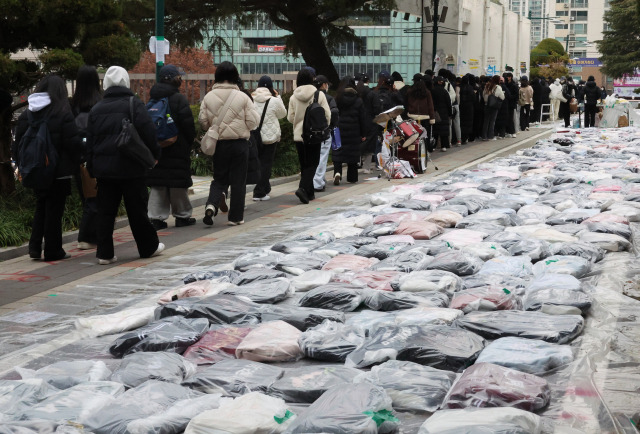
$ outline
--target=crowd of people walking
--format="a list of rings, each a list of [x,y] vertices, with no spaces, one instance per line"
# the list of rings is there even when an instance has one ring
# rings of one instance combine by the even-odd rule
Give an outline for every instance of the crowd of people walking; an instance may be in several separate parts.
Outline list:
[[[269,76],[261,77],[253,93],[244,88],[235,64],[222,61],[215,71],[215,84],[202,100],[197,121],[206,133],[202,140],[213,153],[213,175],[202,223],[211,226],[219,212],[227,213],[228,225],[243,225],[247,184],[254,184],[253,201],[270,200],[272,167],[282,133],[279,120],[286,117],[292,126],[301,174],[296,196],[304,205],[315,199],[316,194],[325,190],[329,155],[333,164],[332,183],[339,186],[344,179],[349,183],[358,183],[358,168],[370,174],[378,164],[375,156],[381,151],[385,126],[374,121],[378,114],[403,105],[402,117],[418,119],[428,134],[429,152],[481,141],[516,137],[517,129],[524,131],[549,117],[563,120],[566,128],[579,102],[584,104],[584,127],[594,126],[598,102],[607,96],[592,77],[576,85],[570,77],[548,80],[523,76],[517,81],[511,73],[479,77],[469,74],[459,77],[445,69],[414,74],[409,85],[398,72],[381,71],[373,88],[367,73],[342,78],[333,97],[329,92],[329,79],[307,66],[298,71],[295,89],[286,107]],[[166,220],[173,215],[176,228],[196,224],[187,190],[191,187],[191,151],[196,135],[194,120],[188,101],[180,91],[183,73],[176,65],[166,65],[159,71],[159,80],[151,89],[147,106],[131,92],[128,72],[117,65],[107,69],[101,85],[96,68],[86,65],[79,69],[74,96],[69,100],[64,80],[53,74],[42,79],[28,99],[29,107],[19,116],[12,153],[19,167],[23,167],[38,144],[51,149],[46,161],[56,160],[48,181],[33,185],[37,200],[28,252],[31,258],[53,261],[70,257],[62,247],[62,221],[66,199],[75,178],[83,199],[83,213],[78,236],[79,249],[96,249],[99,265],[116,262],[113,239],[114,222],[123,199],[140,258],[158,255],[165,249],[156,232],[168,227]],[[124,151],[133,144],[146,159]]]

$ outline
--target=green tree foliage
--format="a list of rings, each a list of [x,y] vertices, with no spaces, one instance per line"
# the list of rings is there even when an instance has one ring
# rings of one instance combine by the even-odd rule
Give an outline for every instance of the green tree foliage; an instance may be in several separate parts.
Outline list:
[[[45,73],[53,73],[67,79],[73,79],[75,76],[78,70],[84,63],[83,59],[81,55],[68,48],[69,49],[53,49],[43,53],[40,57],[42,64],[42,68]]]
[[[566,76],[569,72],[566,66],[569,60],[568,55],[560,42],[552,38],[548,38],[541,41],[530,53],[531,77],[557,78],[562,76]]]
[[[640,0],[614,0],[610,2],[611,8],[604,14],[604,20],[610,29],[603,32],[603,39],[596,42],[601,55],[600,59],[603,63],[603,72],[615,78],[619,78],[627,74],[633,74],[636,69],[640,68]]]

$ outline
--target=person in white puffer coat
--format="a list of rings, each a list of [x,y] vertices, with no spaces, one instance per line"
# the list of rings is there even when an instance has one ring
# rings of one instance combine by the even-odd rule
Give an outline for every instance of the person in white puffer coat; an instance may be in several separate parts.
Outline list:
[[[551,108],[553,115],[553,120],[557,120],[559,112],[560,104],[562,102],[566,102],[566,100],[562,94],[562,86],[560,83],[560,79],[556,78],[554,83],[549,86],[550,90],[550,98]]]
[[[265,201],[270,199],[269,194],[271,190],[270,180],[273,162],[278,143],[281,138],[281,130],[279,120],[287,115],[287,111],[282,100],[277,91],[273,89],[272,79],[266,75],[261,77],[258,83],[258,87],[252,94],[256,110],[261,118],[266,104],[266,111],[264,114],[264,120],[261,129],[261,138],[264,146],[259,149],[260,173],[260,179],[253,191],[253,201]]]

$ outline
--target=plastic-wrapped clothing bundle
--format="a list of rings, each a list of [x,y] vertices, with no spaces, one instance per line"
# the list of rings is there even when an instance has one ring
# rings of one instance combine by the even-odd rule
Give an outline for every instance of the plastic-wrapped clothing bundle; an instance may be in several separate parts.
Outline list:
[[[453,322],[455,326],[474,332],[488,339],[496,339],[511,336],[542,340],[547,342],[563,344],[572,341],[581,333],[585,321],[580,315],[550,315],[535,311],[524,311],[505,310],[489,312],[471,312]]]
[[[323,265],[327,263],[331,258],[328,256],[315,253],[297,253],[295,254],[289,254],[280,259],[275,268],[277,269],[293,275],[299,275],[307,271],[317,269],[321,269]]]
[[[392,291],[391,282],[397,279],[402,274],[398,271],[370,271],[366,270],[353,273],[345,273],[334,278],[334,281],[339,282],[345,281],[359,287],[372,289],[379,291]]]
[[[119,357],[140,351],[164,351],[175,352],[181,354],[191,345],[198,341],[203,334],[207,331],[209,325],[209,321],[203,318],[197,318],[191,319],[178,316],[174,316],[161,319],[148,324],[148,325],[131,332],[126,333],[115,340],[109,349],[110,353],[115,357]]]
[[[108,379],[111,373],[103,361],[80,360],[74,361],[60,361],[44,367],[37,370],[33,370],[20,367],[16,367],[15,369],[23,380],[32,379],[41,379],[52,386],[58,389],[66,389],[81,383],[91,381],[102,381]]]
[[[609,206],[608,211],[605,212],[605,214],[612,213],[625,218],[631,222],[636,222],[640,221],[640,208],[637,203],[631,202],[617,202]]]
[[[204,318],[208,320],[210,324],[256,324],[260,322],[260,314],[258,309],[261,305],[230,295],[220,294],[197,300],[186,299],[168,303],[163,306],[157,308],[155,314],[157,319],[164,318],[171,316],[183,316],[187,318]]]
[[[378,237],[386,235],[390,235],[394,233],[395,229],[398,227],[398,223],[392,222],[393,223],[388,223],[373,225],[367,227],[362,230],[361,236],[366,237]]]
[[[529,276],[525,279],[504,274],[477,274],[472,276],[468,276],[463,279],[463,288],[467,289],[480,287],[493,286],[500,288],[500,289],[505,288],[517,295],[521,295],[529,282],[528,280]]]
[[[422,270],[420,271],[414,271],[406,275],[400,276],[397,282],[392,282],[392,287],[396,290],[408,292],[417,292],[436,291],[443,292],[449,295],[462,289],[463,285],[463,281],[460,277],[449,271],[437,270]]]
[[[347,383],[352,383],[354,378],[362,373],[359,370],[338,365],[314,365],[290,369],[286,371],[283,377],[276,381],[269,387],[268,394],[283,399],[287,402],[300,403],[312,403],[317,400],[320,396],[330,388],[337,385]]]
[[[186,428],[185,434],[211,434],[215,433],[254,434],[277,434],[282,432],[294,421],[296,416],[288,407],[282,399],[271,397],[257,392],[253,392],[232,400],[223,399],[219,408],[203,412],[194,417]]]
[[[486,261],[493,258],[501,256],[510,256],[509,252],[505,249],[498,243],[484,242],[479,243],[466,245],[464,248],[465,252],[472,254],[480,258],[481,260]]]
[[[414,239],[425,240],[429,240],[443,233],[443,229],[441,227],[434,223],[426,221],[415,221],[403,220],[399,225],[394,232],[394,234],[401,235],[411,235]]]
[[[272,362],[291,361],[296,360],[302,357],[302,352],[298,343],[301,331],[293,326],[283,321],[272,321],[261,324],[248,333],[236,349],[236,358],[260,362]]]
[[[615,223],[627,225],[629,224],[629,220],[623,216],[617,215],[614,213],[608,212],[604,212],[606,213],[601,213],[587,219],[582,222],[582,224],[595,223]]]
[[[401,327],[412,326],[445,325],[449,325],[456,319],[463,315],[460,310],[447,308],[432,308],[418,307],[399,311],[394,313],[394,324]]]
[[[581,233],[587,231],[587,229],[584,225],[575,223],[566,223],[568,224],[552,226],[554,228],[549,230],[554,231],[560,232],[563,234],[570,235],[576,237]],[[554,242],[556,241],[551,241]]]
[[[527,256],[516,256],[510,257],[498,257],[490,260],[484,263],[479,271],[479,274],[504,274],[522,278],[526,278],[532,274],[532,268],[531,259]]]
[[[577,278],[581,278],[591,270],[591,262],[579,256],[565,256],[555,255],[549,257],[542,261],[540,261],[533,266],[533,274],[537,276],[550,273],[553,274],[569,274]]]
[[[595,209],[570,208],[560,213],[550,217],[545,221],[546,224],[553,225],[562,225],[568,223],[580,223],[585,220],[598,214],[599,214],[599,210]]]
[[[585,242],[579,241],[578,242],[560,243],[552,244],[551,249],[553,255],[570,256],[578,256],[588,260],[591,262],[598,262],[604,258],[605,254],[605,250],[593,244]]]
[[[415,200],[407,200],[399,202],[393,203],[391,206],[395,208],[399,208],[408,209],[416,211],[429,211],[432,209],[432,205],[429,201]]]
[[[590,232],[603,233],[612,234],[620,236],[630,241],[632,234],[631,229],[628,224],[603,222],[597,222],[595,223],[588,223],[585,225]],[[585,224],[584,222],[581,224]]]
[[[582,289],[581,283],[577,278],[569,274],[560,274],[546,273],[535,277],[527,286],[527,293],[548,289],[563,289],[571,291],[578,291]]]
[[[205,365],[217,363],[222,360],[235,358],[236,350],[238,346],[244,338],[255,326],[219,326],[214,329],[206,332],[198,342],[192,345],[185,351],[184,356],[186,359],[198,365]]]
[[[389,257],[404,251],[411,246],[405,243],[393,243],[389,244],[383,243],[379,243],[377,244],[371,244],[363,246],[357,249],[355,255],[367,258],[373,258],[383,260]],[[347,256],[353,256],[351,255],[344,255]]]
[[[503,226],[514,226],[517,221],[518,221],[515,215],[515,211],[511,210],[512,211],[511,215],[503,210],[499,209],[483,209],[476,213],[468,216],[464,218],[456,224],[456,228],[464,229],[471,225],[484,224],[493,224]]]
[[[358,271],[366,269],[379,261],[375,258],[368,258],[356,255],[338,255],[326,263],[322,268],[322,270],[328,270],[337,273],[349,271]]]
[[[411,221],[420,221],[427,215],[420,214],[416,212],[404,211],[395,212],[384,214],[379,215],[374,217],[373,224],[376,225],[387,223],[399,223],[406,220]]]
[[[165,352],[155,352],[151,353],[139,352],[124,357],[120,365],[111,376],[110,380],[119,382],[123,384],[128,388],[136,387],[149,380],[156,380],[174,383],[180,383],[187,377],[194,374],[196,370],[196,365],[178,354]]]
[[[351,244],[343,241],[338,239],[338,241],[327,244],[316,249],[311,252],[323,255],[325,255],[331,258],[341,254],[346,254],[353,255],[357,250],[357,248]]]
[[[492,199],[486,203],[487,209],[496,208],[506,208],[514,210],[516,213],[523,205],[523,203],[519,201],[511,199]]]
[[[464,246],[471,244],[475,244],[483,241],[489,235],[484,232],[468,229],[457,229],[445,233],[438,237],[438,240],[445,241],[449,243],[453,246],[457,248],[464,248]]]
[[[430,256],[435,256],[441,253],[447,252],[455,249],[451,244],[443,240],[436,239],[434,240],[418,240],[415,245],[411,247],[411,251],[417,249]]]
[[[207,271],[201,272],[191,273],[187,275],[183,278],[183,283],[188,284],[196,281],[205,280],[211,280],[215,281],[222,282],[232,281],[239,273],[233,270],[223,270],[219,271]]]
[[[345,318],[344,312],[325,309],[318,309],[287,305],[260,305],[260,311],[262,322],[266,322],[280,320],[284,321],[302,331],[320,324],[325,320],[329,320],[339,322],[344,322]]]
[[[431,213],[426,217],[424,219],[425,221],[433,223],[441,227],[449,228],[454,227],[463,219],[463,216],[457,212],[450,210],[444,209],[439,207],[437,210]]]
[[[457,229],[462,230],[475,232],[480,233],[486,238],[492,235],[503,232],[506,227],[501,225],[490,223],[482,223],[478,223],[470,224],[464,229]]]
[[[534,238],[531,238],[523,240],[516,243],[509,248],[509,253],[514,256],[528,256],[533,262],[538,261],[552,255],[551,249],[551,245],[546,241]]]
[[[201,392],[208,393],[221,393],[228,396],[240,396],[255,391],[264,392],[277,380],[284,374],[284,370],[278,367],[262,363],[245,360],[227,359],[208,367],[183,381],[182,385]]]
[[[479,196],[458,196],[443,203],[443,205],[462,205],[466,207],[469,214],[474,214],[484,207],[485,203],[489,201],[485,197]]]
[[[629,250],[631,247],[631,243],[627,240],[619,235],[593,232],[584,232],[579,235],[580,241],[590,243],[606,251],[615,252]]]
[[[551,217],[558,214],[557,210],[551,206],[538,204],[532,204],[524,206],[517,211],[517,215],[521,220],[524,225],[545,223],[546,220]]]
[[[382,325],[382,326],[376,325],[369,330],[369,335],[361,345],[359,346],[346,357],[345,366],[359,368],[363,368],[388,361],[396,359],[399,351],[403,349],[408,339],[423,329],[419,327],[402,327]]]
[[[207,296],[207,294],[212,295],[219,293],[221,289],[234,285],[228,282],[220,282],[212,280],[200,280],[175,288],[171,289],[162,294],[158,300],[158,304],[163,304],[183,298]]]
[[[420,428],[417,434],[540,434],[542,425],[541,417],[530,412],[514,408],[469,408],[458,410],[440,410],[433,414]]]
[[[355,310],[363,302],[361,287],[339,283],[329,283],[329,284],[317,287],[305,294],[299,302],[299,306],[336,310],[347,312]]]
[[[59,392],[59,390],[50,385],[41,379],[29,379],[27,380],[0,380],[0,408],[2,408],[2,413],[0,413],[0,422],[6,425],[8,421],[14,420],[26,409]],[[0,426],[0,433],[2,429]],[[7,432],[12,433],[12,431]]]
[[[313,236],[303,236],[289,241],[285,241],[274,244],[271,248],[273,251],[285,253],[306,253],[328,243],[335,241],[336,237],[333,233],[326,231]]]
[[[425,201],[431,203],[433,207],[434,206],[438,206],[443,203],[446,199],[445,195],[441,194],[417,194],[412,197],[412,199],[417,200]]]
[[[520,300],[509,290],[505,288],[501,288],[493,285],[493,286],[478,287],[464,290],[454,294],[449,307],[453,309],[459,309],[466,313],[474,311],[483,311],[506,310],[517,309],[521,307]]]
[[[333,272],[329,271],[319,270],[310,270],[300,275],[294,277],[290,280],[296,291],[301,292],[305,292],[310,290],[319,286],[328,284],[331,280],[333,276]]]
[[[515,244],[525,239],[524,236],[517,232],[503,231],[503,232],[487,237],[486,241],[489,242],[500,244],[503,248],[508,249]]]
[[[238,273],[238,275],[232,279],[231,283],[240,286],[250,284],[262,280],[273,279],[282,277],[286,277],[286,274],[282,271],[265,268],[255,268],[242,273]]]
[[[373,237],[367,237],[363,235],[361,236],[351,236],[339,239],[339,243],[346,243],[351,245],[356,248],[356,249],[365,245],[377,243],[377,238]]]
[[[360,434],[389,433],[396,432],[398,428],[398,420],[393,414],[392,401],[383,388],[371,384],[361,383],[359,384],[340,384],[329,389],[319,398],[299,417],[293,422],[286,432],[291,433],[323,433],[346,434]]]
[[[534,412],[546,407],[549,403],[551,393],[547,381],[537,376],[490,363],[477,363],[467,368],[459,379],[454,384],[444,401],[443,408],[454,409],[472,407],[512,407]]]
[[[546,228],[548,229],[539,229],[535,231],[531,234],[532,237],[552,243],[563,242],[573,242],[578,241],[578,238],[569,234],[570,233],[563,232],[564,228],[572,224],[565,225],[559,225],[554,227],[554,229]]]
[[[391,360],[377,366],[372,367],[371,371],[362,373],[353,381],[357,383],[367,382],[384,388],[392,400],[393,409],[400,411],[433,412],[438,409],[451,386],[456,378],[456,374],[411,362]]]
[[[483,266],[483,261],[476,256],[459,250],[453,250],[453,251],[442,253],[436,256],[433,261],[427,265],[427,269],[432,270],[439,270],[451,272],[459,276],[464,276],[477,273]]]
[[[524,299],[524,309],[529,311],[532,310],[540,310],[546,306],[571,306],[579,309],[583,314],[587,312],[591,306],[592,302],[592,297],[586,293],[581,289],[571,289],[558,287],[541,289],[533,291],[529,290]]]
[[[436,291],[426,292],[413,292],[409,293],[381,291],[370,291],[364,295],[363,303],[369,308],[378,311],[391,311],[416,308],[419,307],[432,307],[437,308],[449,306],[449,296],[445,293]]]
[[[141,308],[126,309],[112,314],[83,317],[77,318],[74,323],[76,329],[95,337],[111,334],[119,333],[135,329],[143,326],[154,320],[155,307],[143,307]]]
[[[295,289],[291,281],[282,277],[272,279],[260,280],[240,286],[235,286],[222,290],[221,294],[231,295],[239,297],[245,297],[255,303],[268,304],[272,304],[277,303],[290,297],[295,293]]]
[[[450,211],[455,213],[459,215],[460,217],[454,220],[444,220],[440,222],[432,220],[428,220],[445,227],[443,224],[447,221],[451,222],[453,224],[449,227],[454,227],[457,222],[468,215],[469,215],[469,211],[467,207],[463,205],[439,205],[434,212],[443,211]]]
[[[326,321],[321,324],[302,333],[299,339],[299,345],[305,356],[313,359],[331,362],[344,362],[347,356],[358,346],[364,342],[364,335],[356,332],[354,328],[343,324],[330,321]]]
[[[257,268],[273,268],[284,255],[276,251],[265,249],[260,249],[243,254],[233,262],[233,268],[242,272]]]
[[[377,244],[394,245],[407,245],[407,246],[415,244],[416,240],[412,236],[408,235],[388,235],[384,236],[377,237]]]
[[[564,345],[560,345],[537,340],[514,337],[505,337],[496,340],[489,344],[481,353],[475,363],[491,363],[527,373],[539,375],[563,365],[567,364],[573,361],[573,354],[570,346]]]
[[[408,199],[412,194],[409,192],[403,194],[391,192],[380,192],[369,195],[369,198],[371,206],[384,205],[400,200],[404,200]]]
[[[372,270],[381,271],[388,271],[411,272],[417,270],[423,270],[427,264],[431,262],[433,258],[425,253],[420,249],[412,249],[408,250],[404,250],[400,253],[390,256],[378,263],[374,264],[371,268]]]

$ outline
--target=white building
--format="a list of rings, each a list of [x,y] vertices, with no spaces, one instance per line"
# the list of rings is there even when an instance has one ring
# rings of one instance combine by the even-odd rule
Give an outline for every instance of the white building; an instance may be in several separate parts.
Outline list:
[[[556,0],[555,9],[555,16],[563,23],[555,25],[550,37],[554,38],[560,41],[568,50],[570,58],[582,58],[587,57],[592,58],[600,56],[594,41],[602,39],[602,33],[605,28],[603,18],[605,11],[609,9],[609,0]]]

